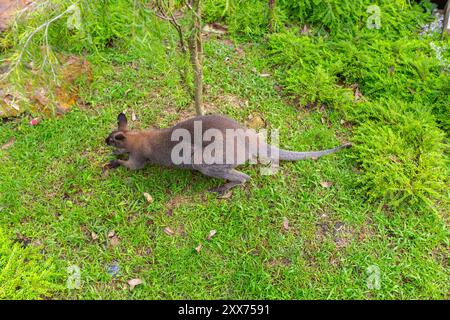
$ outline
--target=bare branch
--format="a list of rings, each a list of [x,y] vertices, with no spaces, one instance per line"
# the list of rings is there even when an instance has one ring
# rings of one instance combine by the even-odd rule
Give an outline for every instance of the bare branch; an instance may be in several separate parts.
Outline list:
[[[34,30],[27,38],[17,58],[14,62],[11,67],[7,72],[3,74],[1,78],[3,79],[5,78],[21,63],[23,55],[29,44],[34,36],[40,31],[45,28],[47,36],[48,36],[48,28],[50,24],[64,16],[67,13],[72,10],[73,6],[77,4],[80,0],[77,0],[64,11],[41,25]]]
[[[196,16],[197,20],[198,18],[201,22],[201,16],[193,7],[191,2],[191,4],[186,0],[185,3],[186,7]]]
[[[197,115],[204,115],[203,102],[203,53],[201,33],[201,5],[200,0],[194,1],[192,6],[186,2],[186,4],[189,8],[194,14],[192,21],[191,34],[189,38],[189,44],[190,58],[192,66],[194,70],[194,99],[196,111]]]
[[[273,31],[274,18],[275,12],[276,0],[269,0],[268,7],[269,5],[269,21],[268,25],[269,33],[272,33]]]
[[[170,21],[171,21],[171,18],[160,14],[155,12],[156,11],[151,11],[155,16],[163,20]]]
[[[187,51],[185,43],[182,29],[180,25],[173,14],[172,12],[171,15],[171,24],[174,26],[178,33],[181,49],[183,53],[186,53]]]

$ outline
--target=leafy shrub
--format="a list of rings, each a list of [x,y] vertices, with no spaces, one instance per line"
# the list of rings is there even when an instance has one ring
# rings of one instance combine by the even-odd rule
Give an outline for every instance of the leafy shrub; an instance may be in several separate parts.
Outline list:
[[[434,114],[439,125],[449,137],[450,133],[450,78],[447,74],[441,73],[439,77],[435,77],[431,78],[427,81],[426,86],[428,100],[432,107],[432,113]]]
[[[397,37],[414,29],[418,23],[426,19],[425,11],[417,5],[411,6],[409,0],[299,0],[280,0],[279,4],[284,10],[290,21],[295,21],[301,25],[308,24],[316,27],[338,37],[347,37],[366,27],[366,22],[374,13],[367,9],[375,4],[379,9],[381,26],[379,32],[384,34],[387,37]]]
[[[38,299],[50,296],[57,291],[60,287],[57,283],[59,275],[55,272],[55,268],[49,261],[44,259],[35,247],[23,247],[18,243],[14,243],[8,239],[5,234],[0,229],[0,300],[5,299]]]
[[[213,22],[222,21],[227,24],[230,32],[234,37],[253,38],[262,36],[267,33],[268,29],[269,13],[268,1],[264,0],[205,0],[203,7],[203,14],[204,22]],[[275,31],[283,29],[283,25],[287,22],[284,10],[281,6],[276,6],[274,12],[274,17],[273,26]]]
[[[275,30],[282,31],[284,25],[309,25],[319,30],[322,34],[328,33],[334,36],[347,38],[355,34],[360,30],[366,28],[367,21],[373,12],[368,11],[369,6],[377,5],[380,9],[381,29],[376,31],[387,37],[394,37],[398,38],[416,28],[417,24],[423,22],[428,17],[422,7],[417,5],[411,6],[409,0],[301,0],[278,0],[276,3],[274,20]],[[204,5],[204,18],[206,22],[223,21],[229,25],[232,36],[258,37],[267,33],[268,17],[268,0],[205,0]]]
[[[348,27],[353,28],[359,20],[363,17],[365,8],[367,8],[366,1],[358,0],[310,0],[302,1],[280,0],[278,4],[285,9],[291,21],[297,21],[300,25],[307,24],[312,24],[322,26],[331,31],[342,31]]]
[[[203,21],[207,23],[214,22],[218,22],[224,19],[229,13],[231,11],[231,7],[234,3],[234,1],[226,0],[204,0],[203,2],[202,15]]]
[[[396,100],[382,100],[374,103],[368,103],[360,104],[355,111],[353,119],[359,124],[355,129],[354,133],[355,149],[358,160],[364,172],[360,180],[371,198],[383,200],[395,205],[405,202],[410,203],[422,202],[432,205],[432,200],[441,200],[446,186],[446,177],[448,177],[448,170],[443,153],[445,148],[443,132],[437,128],[434,118],[426,107],[416,104],[403,102]]]
[[[348,90],[338,85],[339,77],[344,71],[344,65],[340,56],[339,52],[331,50],[330,45],[324,38],[319,36],[315,38],[304,36],[299,37],[293,32],[287,32],[285,33],[275,34],[269,38],[268,48],[271,60],[277,68],[277,76],[282,79],[287,91],[301,98],[301,104],[314,103],[321,103],[334,106],[347,103],[349,99]]]
[[[393,204],[412,203],[420,202],[429,204],[445,195],[445,178],[448,173],[446,169],[444,134],[439,127],[448,133],[450,114],[449,92],[450,78],[443,62],[439,60],[430,43],[432,38],[418,36],[418,21],[427,19],[419,7],[406,5],[396,22],[406,28],[395,29],[375,30],[357,27],[350,31],[346,28],[346,23],[358,25],[357,20],[361,15],[356,14],[346,22],[342,19],[323,21],[330,28],[331,36],[315,31],[315,35],[300,33],[300,26],[287,32],[271,35],[268,42],[268,52],[271,62],[277,69],[276,76],[289,93],[299,98],[302,105],[309,103],[320,103],[344,111],[357,125],[354,132],[355,156],[363,171],[361,181],[372,199],[388,201]],[[308,10],[320,10],[320,5],[330,4],[338,6],[336,1],[281,2],[288,7],[300,14],[305,14],[305,21],[314,22],[315,12],[306,18]],[[388,2],[379,1],[380,6],[395,7],[403,2],[399,1]],[[363,98],[355,99],[353,89],[357,85]],[[340,10],[346,10],[347,1],[343,1]],[[448,40],[443,40],[442,46],[448,45]],[[307,7],[313,3],[319,6]],[[420,18],[414,15],[420,11]],[[356,8],[362,3],[357,1]]]
[[[244,1],[239,3],[237,7],[234,11],[232,16],[226,20],[227,24],[229,25],[229,29],[232,34],[242,34],[250,37],[257,36],[261,36],[267,32],[268,20],[268,10],[266,2],[256,1],[250,2]]]

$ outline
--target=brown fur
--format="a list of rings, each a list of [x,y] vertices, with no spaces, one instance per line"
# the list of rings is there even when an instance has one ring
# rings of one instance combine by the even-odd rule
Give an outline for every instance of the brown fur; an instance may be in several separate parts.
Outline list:
[[[118,114],[118,129],[113,131],[105,140],[107,144],[117,148],[115,154],[129,153],[129,160],[112,160],[109,165],[112,169],[122,165],[130,169],[139,169],[148,164],[153,164],[167,166],[175,166],[199,171],[208,176],[225,179],[231,181],[214,191],[222,192],[236,185],[241,184],[249,180],[249,176],[233,169],[237,166],[244,163],[257,154],[257,150],[253,150],[246,139],[245,134],[237,135],[234,139],[234,158],[232,163],[216,164],[196,164],[192,163],[176,165],[172,161],[171,156],[172,150],[180,141],[170,141],[174,130],[182,128],[189,131],[193,140],[194,134],[194,121],[202,121],[202,134],[209,129],[218,129],[224,138],[218,141],[223,151],[226,150],[226,129],[247,129],[235,121],[222,115],[214,115],[198,116],[179,123],[172,127],[163,129],[132,131],[128,130],[125,114]],[[350,145],[345,145],[329,150],[310,152],[296,152],[279,149],[270,145],[266,145],[269,149],[269,158],[275,152],[280,155],[279,160],[297,160],[317,157],[335,152]],[[212,142],[200,140],[197,144],[193,143],[188,146],[202,150]],[[260,139],[256,132],[251,132],[250,136]],[[223,152],[224,159],[227,155]]]

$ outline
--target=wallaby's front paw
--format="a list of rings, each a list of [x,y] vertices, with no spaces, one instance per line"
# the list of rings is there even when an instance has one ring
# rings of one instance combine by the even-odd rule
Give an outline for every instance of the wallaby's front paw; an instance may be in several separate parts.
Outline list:
[[[105,167],[108,169],[114,169],[120,166],[120,162],[117,160],[111,160]]]

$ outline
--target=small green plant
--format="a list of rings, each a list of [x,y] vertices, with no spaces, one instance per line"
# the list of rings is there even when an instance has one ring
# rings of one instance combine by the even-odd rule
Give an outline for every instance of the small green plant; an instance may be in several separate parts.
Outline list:
[[[206,22],[224,22],[228,27],[230,33],[235,37],[249,40],[259,38],[265,35],[269,30],[269,21],[272,20],[272,31],[282,31],[287,20],[284,9],[281,6],[275,5],[271,19],[270,14],[269,1],[263,0],[255,0],[251,1],[245,0],[208,0],[204,2],[204,18]]]
[[[375,31],[382,33],[387,37],[392,38],[398,38],[414,29],[416,25],[426,19],[427,15],[419,5],[411,6],[410,1],[406,0],[296,0],[280,0],[279,5],[286,13],[290,21],[294,21],[301,25],[311,25],[318,29],[322,34],[327,33],[339,38],[349,38],[355,35],[358,31],[366,27],[368,21],[375,15],[379,15],[379,27]]]
[[[420,202],[433,206],[433,201],[442,200],[445,194],[448,174],[448,164],[443,156],[445,147],[444,140],[444,133],[438,128],[430,111],[424,106],[412,103],[407,103],[397,100],[382,100],[372,103],[364,103],[359,105],[356,120],[358,124],[354,131],[355,150],[364,174],[360,176],[361,185],[368,193],[370,197],[394,205],[398,205],[406,202],[412,204]]]
[[[39,299],[51,297],[58,289],[61,289],[61,285],[57,284],[59,276],[56,271],[50,260],[47,260],[39,253],[37,248],[30,246],[23,247],[21,244],[13,242],[7,238],[4,232],[0,228],[0,300],[7,299]]]

